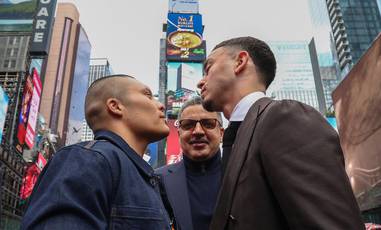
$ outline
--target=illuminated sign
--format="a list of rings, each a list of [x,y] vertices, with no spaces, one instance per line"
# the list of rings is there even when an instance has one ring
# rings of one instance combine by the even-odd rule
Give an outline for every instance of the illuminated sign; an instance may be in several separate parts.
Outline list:
[[[42,84],[41,83],[40,78],[36,70],[37,69],[33,69],[33,85],[34,85],[33,89],[33,93],[31,101],[28,120],[26,134],[25,138],[25,142],[30,149],[32,149],[34,144],[34,140],[36,133],[36,128],[38,113],[39,107],[42,88]]]
[[[202,39],[202,34],[203,30],[202,25],[202,19],[201,15],[197,14],[179,14],[169,13],[167,21],[167,49],[166,47],[167,59],[169,61],[197,61],[201,62],[205,59],[206,53],[206,47],[205,43]]]

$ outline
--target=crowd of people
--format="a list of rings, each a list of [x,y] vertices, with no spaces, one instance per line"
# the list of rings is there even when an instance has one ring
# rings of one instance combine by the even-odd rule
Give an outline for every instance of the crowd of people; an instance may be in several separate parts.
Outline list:
[[[354,230],[365,229],[358,206],[345,171],[343,155],[337,133],[314,108],[293,100],[276,101],[266,97],[265,92],[275,77],[276,63],[273,53],[266,43],[253,37],[240,37],[223,41],[214,48],[204,64],[204,77],[198,84],[202,96],[192,98],[185,102],[178,115],[178,132],[183,158],[180,162],[154,170],[142,158],[148,144],[166,137],[169,133],[163,105],[154,98],[148,87],[129,75],[112,75],[95,81],[88,89],[85,105],[86,121],[95,134],[95,140],[64,147],[55,154],[43,171],[35,187],[22,222],[22,229],[150,229],[213,230],[236,229],[240,230],[265,229],[330,229]],[[229,121],[228,127],[223,130],[221,112]],[[222,153],[219,147],[222,141]]]

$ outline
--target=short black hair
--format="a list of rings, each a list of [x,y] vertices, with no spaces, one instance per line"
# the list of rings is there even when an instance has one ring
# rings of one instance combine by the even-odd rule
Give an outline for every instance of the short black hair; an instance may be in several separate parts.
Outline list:
[[[239,37],[226,40],[222,42],[215,46],[213,50],[223,47],[231,47],[240,49],[248,52],[249,55],[253,61],[256,66],[257,70],[260,74],[265,85],[267,89],[275,78],[276,68],[276,61],[273,53],[268,45],[263,41],[253,37]]]
[[[105,109],[101,106],[107,99],[111,97],[115,97],[121,100],[121,95],[125,94],[125,89],[118,87],[112,87],[112,83],[114,79],[123,78],[136,79],[130,75],[122,74],[113,74],[115,75],[110,75],[102,77],[96,80],[89,86],[85,99],[85,118],[88,125],[95,132],[94,128],[95,124],[100,120],[104,119],[103,114],[104,116]]]

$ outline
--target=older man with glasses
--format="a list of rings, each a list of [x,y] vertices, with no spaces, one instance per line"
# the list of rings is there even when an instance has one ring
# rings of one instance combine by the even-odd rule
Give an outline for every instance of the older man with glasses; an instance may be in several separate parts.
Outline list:
[[[160,168],[157,171],[161,178],[162,185],[165,189],[167,198],[170,204],[178,229],[185,230],[207,230],[209,226],[214,209],[221,181],[221,156],[219,146],[223,135],[222,120],[220,113],[206,111],[202,106],[202,101],[200,97],[194,97],[184,103],[178,115],[178,127],[179,139],[183,154],[183,160],[178,163]]]

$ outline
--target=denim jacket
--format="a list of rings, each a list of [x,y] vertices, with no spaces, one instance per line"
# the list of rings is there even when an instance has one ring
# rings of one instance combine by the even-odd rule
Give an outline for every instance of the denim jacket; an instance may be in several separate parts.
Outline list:
[[[95,133],[95,141],[81,143],[65,147],[58,151],[45,168],[36,184],[27,209],[22,221],[21,229],[52,229],[56,230],[63,229],[75,230],[88,229],[129,229],[162,230],[170,229],[169,219],[160,196],[157,178],[152,168],[119,136],[109,131],[99,131]]]

